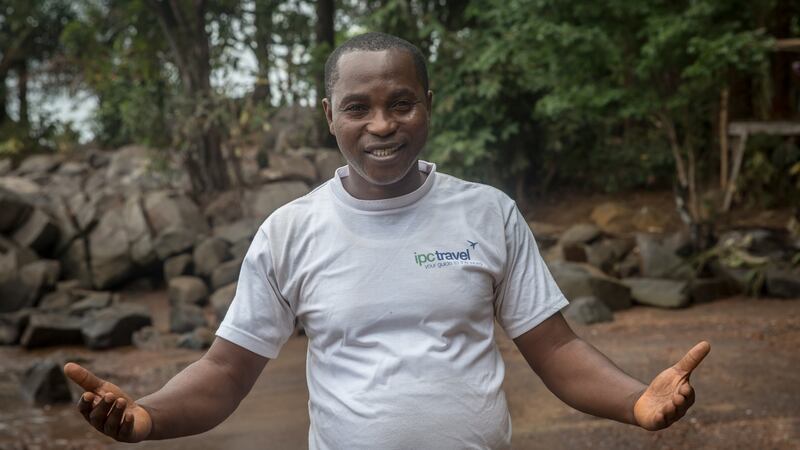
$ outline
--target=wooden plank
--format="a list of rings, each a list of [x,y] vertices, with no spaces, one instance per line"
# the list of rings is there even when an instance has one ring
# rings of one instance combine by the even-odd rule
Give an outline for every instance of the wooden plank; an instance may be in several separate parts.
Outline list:
[[[748,137],[748,134],[746,133],[739,137],[734,149],[733,156],[733,166],[732,171],[725,194],[723,204],[723,212],[729,211],[735,190],[742,163]]]
[[[790,135],[800,135],[800,122],[790,121],[740,121],[738,122],[730,122],[728,128],[728,134],[734,136],[742,136],[756,134],[779,135],[789,136]]]
[[[779,51],[800,52],[800,38],[791,38],[789,39],[779,39],[775,40],[774,50]]]

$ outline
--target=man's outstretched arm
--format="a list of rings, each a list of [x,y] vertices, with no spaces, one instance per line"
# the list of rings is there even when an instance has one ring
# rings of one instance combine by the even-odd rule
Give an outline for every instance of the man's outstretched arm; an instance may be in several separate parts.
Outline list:
[[[708,342],[701,342],[693,348],[676,364],[660,373],[648,386],[625,373],[604,355],[592,346],[575,335],[560,313],[556,314],[514,340],[517,346],[531,367],[540,377],[548,388],[563,401],[574,408],[589,414],[639,426],[649,430],[656,430],[668,427],[672,423],[682,417],[694,401],[694,390],[689,383],[689,376],[710,350]]]
[[[136,401],[114,384],[101,379],[77,364],[69,363],[65,366],[65,374],[85,390],[78,404],[78,409],[89,423],[101,432],[117,440],[125,442],[136,442],[146,439],[165,439],[201,433],[215,427],[231,414],[250,390],[268,361],[268,359],[218,337],[204,356],[184,369],[159,390]]]

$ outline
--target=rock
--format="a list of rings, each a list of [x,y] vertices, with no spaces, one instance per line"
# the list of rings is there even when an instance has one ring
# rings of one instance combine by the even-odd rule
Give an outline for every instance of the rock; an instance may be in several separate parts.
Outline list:
[[[634,211],[622,204],[615,202],[606,202],[595,207],[592,211],[590,216],[592,221],[605,233],[614,235],[623,234],[633,231],[635,228],[632,222],[632,218],[634,215]]]
[[[259,174],[260,178],[263,182],[271,182],[285,180],[299,180],[308,183],[314,183],[317,179],[317,172],[313,163],[307,158],[301,155],[294,153],[283,154],[271,152],[268,155],[268,167],[261,170]]]
[[[232,223],[242,219],[244,214],[242,207],[241,193],[236,190],[230,190],[221,193],[205,207],[204,214],[214,228],[224,224]]]
[[[222,239],[232,245],[242,241],[246,241],[248,242],[252,240],[260,225],[260,224],[257,220],[249,219],[245,219],[233,223],[213,228],[213,235]]]
[[[237,283],[233,282],[218,289],[210,296],[210,303],[214,311],[217,318],[221,323],[235,295]]]
[[[74,177],[82,175],[89,171],[89,165],[85,163],[81,162],[72,161],[68,161],[61,164],[57,171],[60,174],[66,176]]]
[[[765,285],[767,294],[774,297],[800,299],[800,268],[791,269],[787,268],[773,267],[769,267],[765,272],[765,277],[766,281]]]
[[[170,280],[168,286],[168,294],[171,305],[184,304],[191,304],[200,305],[204,304],[208,298],[208,289],[205,283],[201,278],[188,276],[179,276]]]
[[[12,172],[13,167],[12,160],[9,158],[3,158],[1,159],[0,160],[0,176],[5,176]]]
[[[200,350],[209,349],[215,338],[215,333],[206,327],[198,327],[192,331],[181,335],[177,341],[177,347],[195,350]]]
[[[0,278],[4,274],[15,272],[23,266],[32,262],[36,261],[38,257],[35,252],[12,241],[4,238],[0,235]]]
[[[266,184],[255,189],[245,191],[244,198],[245,213],[249,217],[257,219],[262,222],[270,215],[281,206],[308,193],[309,191],[308,187],[305,183],[298,181],[285,181]]]
[[[243,240],[238,242],[231,246],[229,251],[232,259],[243,260],[246,254],[249,249],[251,242],[250,240]]]
[[[92,313],[84,322],[82,333],[86,346],[91,349],[107,349],[131,344],[132,334],[140,328],[152,325],[152,318],[145,308],[127,304],[119,304]]]
[[[741,293],[731,282],[721,278],[700,278],[692,280],[689,284],[689,296],[692,302],[696,304],[705,303],[732,296]]]
[[[166,259],[163,266],[163,272],[164,280],[168,282],[174,278],[183,275],[191,275],[194,269],[192,254],[179,254]]]
[[[688,263],[680,255],[686,253],[691,244],[688,236],[684,233],[675,233],[665,236],[637,233],[636,238],[641,264],[641,273],[644,277],[655,278],[687,279],[693,277],[693,270]]]
[[[730,267],[717,260],[713,260],[709,265],[711,270],[714,275],[727,281],[733,286],[736,291],[751,294],[758,294],[758,292],[751,292],[752,288],[754,271],[745,267]]]
[[[603,270],[606,273],[614,273],[618,264],[634,247],[635,243],[632,239],[618,238],[611,238],[607,239],[603,239],[592,244],[586,246],[585,250],[588,263]]]
[[[560,235],[563,233],[563,228],[556,225],[543,222],[533,221],[529,221],[528,225],[535,237],[535,239],[541,248],[548,248],[557,243]]]
[[[636,211],[634,216],[632,218],[632,223],[637,231],[649,233],[663,233],[667,226],[669,221],[668,216],[663,213],[663,211],[658,211],[652,207],[644,206]]]
[[[73,298],[68,292],[62,291],[54,291],[56,292],[51,292],[43,296],[38,303],[38,310],[45,312],[52,312],[56,313],[64,310],[70,306],[73,302]]]
[[[98,289],[104,289],[117,286],[132,276],[135,268],[129,249],[129,244],[124,222],[124,216],[119,207],[106,212],[102,217],[96,228],[89,234],[89,246],[92,277],[94,287]]]
[[[6,233],[14,230],[27,220],[34,208],[20,195],[16,192],[2,187],[0,187],[0,211],[3,211],[0,215],[0,233]]]
[[[635,301],[642,304],[664,308],[680,308],[689,305],[688,286],[688,282],[681,280],[646,278],[626,278],[621,281],[631,289],[632,296]]]
[[[156,191],[146,194],[144,201],[144,207],[147,220],[156,236],[160,235],[169,230],[181,230],[191,235],[193,239],[199,235],[206,235],[210,232],[205,218],[198,207],[189,197],[170,191]]]
[[[0,345],[14,345],[19,343],[20,338],[28,324],[30,316],[37,310],[31,308],[27,308],[10,313],[0,314]]]
[[[320,181],[326,181],[334,176],[335,170],[347,164],[340,151],[319,149],[314,156],[314,162],[318,176]]]
[[[78,239],[69,244],[64,252],[60,255],[60,259],[63,277],[75,280],[82,286],[89,287],[93,285],[91,270],[89,266],[86,241],[82,239]]]
[[[127,199],[123,208],[124,226],[125,231],[130,247],[130,252],[131,258],[136,265],[143,267],[147,267],[155,264],[158,260],[158,253],[144,211],[142,198],[138,196],[133,196]]]
[[[60,275],[60,265],[59,261],[46,259],[42,259],[28,264],[22,267],[19,272],[19,276],[21,280],[27,287],[31,296],[35,299],[34,302],[40,298],[45,292],[53,289]]]
[[[170,331],[176,333],[184,333],[192,331],[196,328],[207,326],[207,322],[202,308],[193,304],[187,303],[174,303],[170,309]]]
[[[71,403],[72,399],[68,381],[62,370],[61,363],[51,360],[40,361],[35,363],[26,370],[22,380],[21,387],[22,393],[28,402],[38,405],[46,405],[58,403]]]
[[[179,228],[171,228],[162,232],[155,238],[154,245],[157,257],[161,260],[165,260],[171,256],[192,250],[197,235],[191,231]]]
[[[596,225],[585,223],[584,223],[574,225],[565,231],[560,237],[559,242],[562,246],[577,244],[587,244],[592,242],[601,236],[601,231]]]
[[[580,263],[583,262],[587,262],[587,245],[582,243],[571,243],[567,244],[558,244],[556,247],[561,249],[564,261]]]
[[[229,244],[223,239],[216,237],[210,237],[202,241],[194,248],[193,257],[195,272],[199,275],[209,277],[215,268],[230,258],[229,249]]]
[[[30,248],[41,254],[46,254],[56,242],[59,236],[59,229],[52,218],[40,209],[36,207],[26,221],[15,230],[12,236],[13,240],[22,246]]]
[[[15,172],[19,175],[43,174],[55,171],[61,163],[61,158],[59,155],[47,154],[28,156],[19,166]]]
[[[122,186],[134,191],[144,191],[167,187],[170,181],[166,171],[154,170],[151,160],[155,151],[146,147],[135,145],[127,145],[108,155],[110,159],[104,174],[106,184]]]
[[[178,335],[161,333],[152,326],[148,326],[140,329],[133,333],[132,340],[133,345],[142,350],[162,350],[177,347]]]
[[[617,280],[606,275],[597,269],[585,264],[565,262],[553,262],[550,267],[553,276],[558,285],[567,298],[577,298],[591,296],[595,297],[602,301],[613,311],[629,308],[632,303],[630,289]]]
[[[82,317],[88,313],[109,307],[112,303],[112,294],[109,292],[93,292],[72,304],[67,308],[69,315]]]
[[[639,275],[640,271],[640,263],[638,251],[635,247],[632,251],[628,252],[624,258],[616,264],[615,270],[616,274],[619,278],[627,278]]]
[[[228,284],[235,282],[238,278],[243,260],[237,259],[238,260],[233,260],[223,263],[213,270],[211,277],[211,287],[214,291]]]
[[[17,311],[24,308],[34,306],[37,299],[31,292],[29,288],[19,275],[18,271],[0,272],[0,313],[11,312]]]
[[[27,326],[20,340],[20,345],[27,349],[57,345],[65,345],[82,344],[81,326],[82,322],[80,318],[72,317],[66,317],[61,315],[42,313],[37,313],[30,316]]]
[[[569,305],[564,311],[564,316],[568,319],[575,322],[583,324],[588,324],[613,321],[613,314],[606,304],[594,297],[581,297],[571,301]]]

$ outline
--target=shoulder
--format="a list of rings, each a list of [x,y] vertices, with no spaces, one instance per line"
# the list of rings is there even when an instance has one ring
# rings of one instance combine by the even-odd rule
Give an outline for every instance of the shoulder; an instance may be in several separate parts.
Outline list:
[[[438,189],[441,199],[450,203],[459,203],[470,209],[479,209],[486,213],[495,213],[505,220],[516,210],[516,202],[500,189],[482,183],[469,181],[444,173],[437,173],[439,185]]]
[[[308,224],[316,218],[320,214],[321,209],[329,205],[328,190],[329,180],[304,195],[281,206],[268,216],[260,226],[259,231],[265,233],[273,238],[280,237],[277,235],[285,235],[293,230],[298,228],[302,229],[303,225]]]

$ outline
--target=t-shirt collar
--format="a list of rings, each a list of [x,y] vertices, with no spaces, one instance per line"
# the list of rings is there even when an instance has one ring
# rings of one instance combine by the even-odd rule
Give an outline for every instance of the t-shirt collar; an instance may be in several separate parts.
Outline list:
[[[412,204],[420,200],[430,191],[434,184],[436,172],[436,164],[418,159],[418,167],[420,171],[428,174],[422,185],[415,190],[407,194],[400,196],[386,199],[372,200],[367,200],[355,198],[349,193],[345,189],[342,182],[342,178],[349,176],[349,166],[346,165],[337,169],[330,184],[333,192],[337,199],[349,206],[355,209],[365,211],[385,211],[404,207]]]

